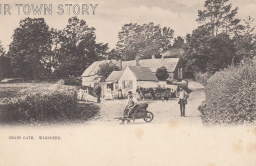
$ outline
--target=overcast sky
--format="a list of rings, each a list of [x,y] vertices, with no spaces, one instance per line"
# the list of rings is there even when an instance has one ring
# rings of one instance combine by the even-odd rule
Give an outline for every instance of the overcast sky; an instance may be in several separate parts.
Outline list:
[[[1,4],[0,25],[0,39],[5,48],[7,49],[12,40],[11,38],[14,32],[14,29],[19,26],[19,21],[27,17],[35,18],[44,17],[46,22],[50,28],[63,29],[67,24],[68,17],[69,18],[76,15],[71,11],[69,16],[67,13],[67,6],[64,4],[72,4],[71,9],[73,8],[74,4],[79,4],[81,10],[82,4],[92,4],[94,7],[97,3],[98,5],[95,10],[95,15],[93,15],[93,11],[91,7],[88,9],[89,15],[82,15],[81,11],[77,16],[78,18],[86,20],[88,26],[96,28],[97,42],[109,43],[109,48],[115,48],[115,45],[118,39],[118,33],[123,25],[127,23],[135,23],[142,24],[152,22],[156,24],[160,24],[161,27],[167,26],[172,28],[175,32],[175,36],[184,36],[189,33],[199,25],[196,21],[198,10],[203,10],[205,0],[130,0],[80,0],[68,1],[63,0],[47,1],[49,0],[41,1],[33,1],[29,0],[17,1],[6,1],[0,0]],[[233,7],[239,7],[237,18],[243,19],[250,15],[254,18],[256,17],[256,0],[230,0],[229,3],[233,3]],[[26,16],[23,12],[23,7],[21,7],[20,15],[18,15],[18,7],[14,4],[30,4],[39,5],[43,3],[47,5],[52,4],[52,15],[47,14],[35,15],[32,12]],[[10,11],[11,15],[4,15],[4,4],[9,4],[11,8]],[[56,12],[61,12],[58,8],[58,4],[63,4],[64,14],[60,15]]]

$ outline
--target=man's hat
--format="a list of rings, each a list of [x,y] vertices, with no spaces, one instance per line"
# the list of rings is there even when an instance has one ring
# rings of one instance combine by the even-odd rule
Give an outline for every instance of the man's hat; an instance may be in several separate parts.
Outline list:
[[[128,94],[132,94],[132,91],[128,91]]]

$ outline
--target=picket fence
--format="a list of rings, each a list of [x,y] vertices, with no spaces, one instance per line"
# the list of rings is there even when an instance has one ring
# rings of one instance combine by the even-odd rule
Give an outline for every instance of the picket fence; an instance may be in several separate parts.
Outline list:
[[[78,100],[81,100],[88,101],[88,95],[89,97],[88,93],[88,90],[86,89],[87,90],[79,89],[78,92]]]
[[[77,96],[79,101],[86,101],[93,102],[97,102],[97,98],[89,94],[89,93],[88,89],[84,90],[83,89],[79,89],[77,93],[79,95]]]

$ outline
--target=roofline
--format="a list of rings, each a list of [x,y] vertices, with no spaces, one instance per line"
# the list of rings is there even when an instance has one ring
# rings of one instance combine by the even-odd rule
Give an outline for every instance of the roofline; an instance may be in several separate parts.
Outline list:
[[[183,58],[174,57],[176,58],[172,57],[169,57],[165,58],[156,58],[153,60],[157,60],[168,59],[181,59]],[[139,59],[139,61],[144,60],[152,60],[152,58],[148,58],[150,59]],[[123,62],[127,62],[134,61],[136,60],[130,60],[126,61],[121,61]]]
[[[99,61],[96,61],[92,63],[88,68],[92,65],[95,64],[92,69],[88,74],[87,76],[83,76],[83,73],[81,77],[87,77],[92,76],[94,75],[90,75],[93,70],[96,66],[98,62]],[[86,68],[85,72],[87,70]]]
[[[115,81],[104,81],[107,83],[113,83],[117,81]]]
[[[87,77],[98,76],[97,74],[93,75],[83,76],[80,77]]]
[[[94,67],[92,69],[89,73],[88,76],[93,76],[98,74],[90,75],[91,73],[97,65],[99,62],[106,61],[113,61],[113,60],[117,62],[116,60],[112,59],[110,60],[106,60],[96,61],[92,63],[89,67],[95,63]],[[83,77],[87,77],[85,76],[80,76]]]
[[[136,66],[128,66],[131,67],[140,67],[147,68],[149,67],[142,66],[138,66],[134,65]]]
[[[158,82],[158,80],[154,81],[155,80],[136,80],[139,81],[151,81]]]

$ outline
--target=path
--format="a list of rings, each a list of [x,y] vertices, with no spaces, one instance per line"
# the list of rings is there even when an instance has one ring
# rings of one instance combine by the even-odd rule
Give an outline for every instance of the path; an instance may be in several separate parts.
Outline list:
[[[189,98],[188,99],[188,103],[186,106],[186,117],[180,117],[180,110],[178,102],[178,98],[171,98],[171,100],[167,101],[154,100],[154,101],[149,100],[145,101],[139,101],[142,102],[148,102],[149,104],[148,110],[152,112],[154,114],[154,118],[151,124],[160,123],[167,123],[171,121],[178,121],[183,123],[192,124],[201,124],[200,113],[198,110],[198,106],[204,101],[205,97],[204,91],[204,87],[198,83],[193,81],[194,80],[189,80],[189,87],[192,91]],[[87,123],[88,124],[93,123],[100,123],[117,124],[119,120],[114,120],[115,117],[119,117],[122,116],[123,110],[124,109],[126,100],[103,100],[101,104],[100,105],[101,109],[99,115]],[[134,123],[145,123],[143,119],[139,119]]]

